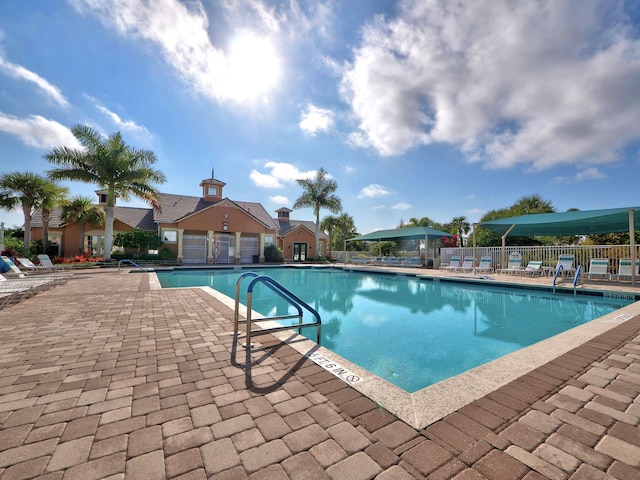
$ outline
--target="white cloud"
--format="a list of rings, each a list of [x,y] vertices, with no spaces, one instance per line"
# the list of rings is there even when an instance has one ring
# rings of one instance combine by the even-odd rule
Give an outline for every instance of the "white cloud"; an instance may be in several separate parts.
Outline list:
[[[407,210],[412,208],[412,205],[402,202],[390,207],[390,208],[394,210]]]
[[[615,161],[623,147],[640,138],[640,101],[640,37],[624,11],[624,3],[605,0],[559,2],[555,0],[471,2],[405,0],[398,7],[398,16],[390,20],[380,17],[363,30],[361,45],[355,49],[353,62],[343,72],[341,91],[357,118],[360,128],[349,137],[352,145],[373,148],[381,155],[400,154],[415,146],[443,142],[459,147],[470,161],[483,162],[488,168],[505,168],[520,164],[539,171],[560,164],[594,165]]]
[[[269,199],[272,202],[276,204],[283,205],[289,205],[290,203],[289,199],[287,197],[277,195],[279,196],[270,196]]]
[[[72,148],[82,148],[68,128],[54,120],[50,120],[38,115],[31,115],[25,118],[20,118],[8,115],[0,112],[0,131],[8,133],[16,137],[25,144],[32,147],[46,149],[50,149],[57,146],[66,146]]]
[[[382,186],[377,184],[371,184],[361,189],[359,194],[357,198],[361,199],[366,198],[372,198],[384,196],[390,194],[389,190]]]
[[[348,164],[345,164],[343,167],[343,171],[346,173],[353,173],[358,170],[354,167]]]
[[[106,115],[118,128],[122,130],[144,135],[145,136],[151,136],[147,129],[143,126],[138,125],[133,121],[126,121],[122,120],[120,116],[102,105],[96,104],[96,108]]]
[[[69,0],[79,12],[97,16],[106,27],[114,29],[122,36],[144,40],[157,46],[165,60],[179,75],[199,93],[216,100],[241,102],[261,99],[275,86],[280,74],[279,60],[273,48],[269,32],[277,29],[277,21],[259,1],[245,1],[241,4],[255,6],[254,11],[265,27],[260,35],[245,31],[230,43],[228,52],[212,45],[208,32],[209,20],[203,6],[199,1],[181,2],[177,0],[165,0],[161,2],[151,2],[143,0]]]
[[[62,94],[59,88],[53,85],[37,74],[29,70],[22,66],[9,62],[0,56],[0,70],[11,77],[27,81],[33,83],[38,87],[50,98],[61,106],[67,108],[69,104],[66,98]]]
[[[594,167],[583,170],[575,175],[575,180],[579,181],[585,180],[600,179],[608,177],[598,169]]]
[[[299,126],[306,134],[313,135],[317,134],[319,132],[325,132],[331,129],[334,125],[333,112],[330,110],[317,107],[311,104],[308,104],[305,111],[301,112],[301,120]]]
[[[295,166],[289,163],[275,162],[267,162],[263,167],[271,172],[263,173],[254,168],[251,172],[250,177],[251,181],[256,185],[263,188],[283,188],[288,183],[292,183],[299,179],[305,178],[309,178],[315,175],[315,171],[302,172]]]

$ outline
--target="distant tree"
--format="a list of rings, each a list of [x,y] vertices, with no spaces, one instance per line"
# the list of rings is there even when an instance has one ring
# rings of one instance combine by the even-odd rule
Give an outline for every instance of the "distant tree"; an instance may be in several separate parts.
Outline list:
[[[17,207],[21,207],[24,217],[24,246],[25,250],[29,249],[31,238],[31,227],[32,215],[37,209],[41,207],[43,195],[45,191],[50,183],[47,179],[39,175],[28,172],[24,173],[18,172],[6,173],[0,176],[0,208],[7,210],[11,210]]]
[[[328,256],[331,257],[332,255],[332,251],[334,239],[334,231],[337,226],[337,218],[333,216],[327,216],[320,222],[320,227],[322,231],[326,232],[329,238],[328,245]]]
[[[347,249],[347,240],[357,235],[356,232],[355,225],[353,217],[346,213],[342,213],[336,220],[336,224],[337,228],[340,233],[343,244],[343,250],[346,251]]]
[[[43,157],[59,167],[49,171],[49,177],[53,179],[63,179],[97,184],[107,190],[107,200],[105,210],[105,245],[104,260],[110,260],[113,241],[113,229],[115,200],[118,195],[125,201],[132,195],[147,202],[155,209],[159,209],[159,193],[151,183],[163,183],[165,179],[163,173],[151,167],[158,160],[152,151],[137,149],[126,145],[119,131],[105,138],[95,130],[83,125],[76,125],[70,129],[83,148],[56,147]]]
[[[94,204],[91,198],[82,196],[75,196],[69,201],[63,204],[61,217],[64,222],[78,224],[78,254],[85,254],[84,247],[85,225],[89,225],[95,229],[103,225],[105,221],[105,213],[102,208]]]
[[[140,229],[136,229],[129,231],[122,231],[117,234],[114,239],[114,245],[119,246],[134,252],[134,258],[140,257],[148,252],[148,250],[157,250],[162,244],[162,239],[155,232],[149,231],[144,231]]]
[[[319,231],[320,229],[320,210],[324,208],[333,213],[339,213],[342,208],[340,198],[333,194],[337,190],[338,184],[334,179],[330,178],[324,168],[320,168],[316,173],[314,178],[295,180],[303,189],[303,193],[295,202],[292,209],[308,208],[312,208],[316,218],[315,225],[315,256],[319,257],[320,247]]]
[[[45,184],[41,193],[40,204],[42,220],[42,241],[43,249],[42,253],[48,254],[48,236],[51,211],[58,206],[64,203],[65,200],[68,193],[68,188],[58,185],[54,182],[50,181]]]
[[[459,246],[464,247],[463,235],[468,234],[470,230],[470,225],[465,216],[459,216],[461,217],[456,217],[452,219],[451,224],[451,233],[457,234],[459,241]]]
[[[423,217],[419,219],[414,217],[413,217],[408,220],[408,222],[399,228],[421,227],[434,228],[435,223],[428,217]]]

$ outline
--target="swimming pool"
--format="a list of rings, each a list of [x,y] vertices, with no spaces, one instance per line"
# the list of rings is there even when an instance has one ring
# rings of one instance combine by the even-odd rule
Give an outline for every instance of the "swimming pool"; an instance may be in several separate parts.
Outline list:
[[[318,311],[323,319],[321,345],[359,366],[410,393],[417,391],[612,312],[631,303],[634,299],[607,298],[601,295],[570,295],[541,290],[434,281],[413,276],[403,276],[328,268],[297,268],[252,269],[258,273],[266,274],[278,281]],[[240,274],[249,270],[185,270],[156,273],[162,287],[208,286],[232,298],[235,294],[235,284]],[[253,292],[253,309],[265,316],[281,315],[292,312],[287,304],[259,284]]]

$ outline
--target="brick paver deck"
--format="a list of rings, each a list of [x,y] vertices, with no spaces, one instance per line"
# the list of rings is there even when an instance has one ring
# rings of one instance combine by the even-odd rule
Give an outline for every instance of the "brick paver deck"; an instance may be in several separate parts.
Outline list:
[[[259,336],[260,345],[249,354],[233,342],[230,310],[198,289],[149,290],[148,274],[104,272],[75,274],[68,282],[0,311],[0,479],[189,479],[268,479],[399,480],[417,478],[448,479],[640,479],[640,317],[632,318],[603,335],[516,380],[418,432],[272,336]]]

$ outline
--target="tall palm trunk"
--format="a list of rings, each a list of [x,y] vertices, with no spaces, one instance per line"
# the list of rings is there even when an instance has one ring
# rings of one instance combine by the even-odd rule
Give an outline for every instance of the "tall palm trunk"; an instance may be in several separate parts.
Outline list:
[[[113,241],[113,234],[114,212],[114,207],[107,205],[105,208],[106,219],[105,220],[105,244],[104,261],[111,261],[111,253]]]
[[[48,254],[48,244],[49,246],[48,237],[49,230],[50,214],[50,210],[43,208],[42,211],[42,220],[43,224],[42,233],[42,239],[43,249],[42,253]]]
[[[23,208],[23,213],[25,218],[24,227],[24,249],[29,250],[31,238],[31,223],[32,215],[30,206],[23,205],[22,210]]]
[[[84,245],[85,227],[85,223],[83,222],[79,222],[78,225],[78,253],[82,255],[84,252],[85,254]]]

